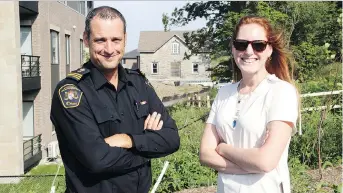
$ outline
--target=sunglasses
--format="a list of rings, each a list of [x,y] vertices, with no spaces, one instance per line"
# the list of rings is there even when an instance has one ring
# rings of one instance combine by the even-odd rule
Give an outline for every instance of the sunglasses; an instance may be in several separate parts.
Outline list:
[[[268,41],[260,40],[256,40],[252,41],[242,40],[237,39],[233,41],[233,44],[236,50],[241,51],[245,51],[247,48],[249,44],[251,44],[254,51],[259,52],[263,52],[266,48],[269,42]]]

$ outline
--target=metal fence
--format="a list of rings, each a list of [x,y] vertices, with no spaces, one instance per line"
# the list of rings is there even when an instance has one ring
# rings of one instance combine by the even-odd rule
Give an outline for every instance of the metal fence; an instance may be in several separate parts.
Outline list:
[[[21,63],[22,73],[22,77],[35,77],[40,76],[40,60],[39,62],[40,57],[38,56],[25,55],[21,55]]]
[[[41,145],[41,134],[38,135],[30,139],[23,142],[23,152],[24,166],[24,170],[26,171],[31,167],[41,160],[42,156]]]

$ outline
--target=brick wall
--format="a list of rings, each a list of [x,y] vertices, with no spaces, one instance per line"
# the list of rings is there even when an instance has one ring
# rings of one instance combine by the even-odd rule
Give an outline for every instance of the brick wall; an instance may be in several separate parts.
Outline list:
[[[33,22],[32,27],[32,49],[33,55],[40,56],[41,74],[41,88],[34,101],[34,121],[35,135],[42,134],[42,140],[43,150],[46,148],[48,143],[53,140],[56,140],[56,136],[52,134],[52,124],[50,120],[51,92],[51,67],[50,30],[54,30],[59,32],[59,70],[60,80],[66,77],[66,62],[65,39],[65,34],[70,35],[70,67],[71,71],[79,68],[82,62],[80,60],[80,42],[84,29],[85,16],[78,13],[65,5],[58,2],[39,1],[39,13],[37,17]]]

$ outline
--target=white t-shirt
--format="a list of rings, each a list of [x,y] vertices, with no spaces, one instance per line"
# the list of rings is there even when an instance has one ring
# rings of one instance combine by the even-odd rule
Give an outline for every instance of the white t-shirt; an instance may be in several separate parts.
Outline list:
[[[274,120],[288,121],[294,124],[293,133],[295,133],[295,127],[298,114],[298,99],[295,87],[291,84],[278,78],[274,75],[268,75],[245,100],[240,103],[240,115],[234,128],[233,125],[238,97],[238,93],[237,88],[239,83],[231,84],[225,86],[220,89],[212,105],[210,113],[207,122],[216,126],[217,133],[224,142],[238,148],[252,148],[261,147],[265,138],[266,128],[267,123]],[[290,193],[290,179],[287,161],[288,155],[289,141],[282,155],[277,167],[269,173],[259,174],[253,174],[239,175],[218,173],[218,178],[217,193],[282,193],[280,186],[283,186],[283,193]]]

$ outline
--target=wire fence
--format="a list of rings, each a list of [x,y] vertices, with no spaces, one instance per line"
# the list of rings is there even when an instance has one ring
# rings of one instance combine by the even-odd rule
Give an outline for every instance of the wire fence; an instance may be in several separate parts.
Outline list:
[[[60,174],[57,168],[57,164],[50,172],[46,172],[42,174],[30,175],[6,176],[0,176],[0,193],[64,193],[65,189],[65,178],[64,174]],[[195,117],[188,115],[184,118],[189,121],[187,121],[179,127],[179,130],[185,130],[193,124],[199,121],[204,121],[208,116],[208,112],[203,112],[205,113]],[[338,91],[335,91],[331,93],[319,93],[305,94],[301,96],[305,98],[310,97],[315,97],[327,95],[332,94],[337,95],[338,101],[336,101],[332,104],[340,105],[341,109],[342,100],[341,102],[342,94],[342,90]],[[210,100],[206,97],[207,100],[203,100],[204,104],[206,104]],[[314,103],[307,103],[314,106],[319,105]],[[187,100],[184,104],[186,106],[193,103],[187,103]],[[198,105],[190,105],[194,108],[198,107]],[[205,105],[201,105],[201,107],[206,107]],[[321,100],[318,104],[322,104]],[[213,98],[210,102],[212,103]]]
[[[63,175],[49,174],[43,174],[41,175],[29,175],[7,176],[0,176],[0,193],[51,193],[51,189],[53,185],[54,187],[54,193],[64,193],[65,191],[65,176]]]

